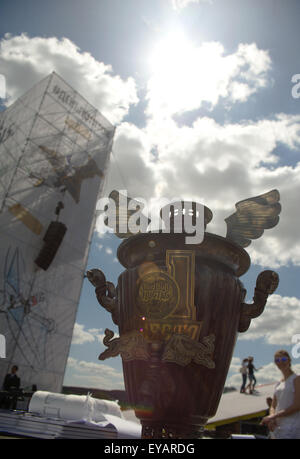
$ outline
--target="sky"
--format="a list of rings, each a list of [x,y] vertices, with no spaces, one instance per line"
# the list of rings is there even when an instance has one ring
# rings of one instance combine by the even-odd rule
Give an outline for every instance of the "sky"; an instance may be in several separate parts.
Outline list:
[[[259,385],[277,381],[280,375],[273,362],[274,351],[283,348],[294,355],[293,368],[300,373],[300,353],[295,341],[300,333],[300,252],[299,229],[300,163],[299,158],[300,136],[300,86],[299,37],[300,3],[296,0],[53,0],[0,0],[0,74],[5,76],[7,97],[2,104],[9,104],[54,70],[99,110],[116,128],[112,155],[103,195],[107,197],[113,189],[127,190],[129,196],[152,200],[158,197],[192,199],[208,206],[213,211],[213,219],[209,226],[209,232],[226,236],[225,218],[234,213],[236,202],[277,188],[280,193],[282,209],[279,224],[246,248],[251,258],[251,268],[240,278],[247,290],[246,301],[251,303],[257,275],[265,269],[275,270],[281,279],[278,288],[269,299],[264,313],[253,321],[248,331],[238,335],[226,384],[238,388],[242,382],[239,368],[244,357],[253,356]],[[109,315],[98,304],[91,284],[84,280],[65,377],[63,384],[108,389],[124,389],[122,367],[119,356],[100,363],[98,356],[105,348],[102,341],[106,327],[118,332]],[[107,279],[115,284],[124,268],[117,259],[117,248],[122,241],[113,234],[105,232],[99,218],[92,240],[87,267],[103,269]]]

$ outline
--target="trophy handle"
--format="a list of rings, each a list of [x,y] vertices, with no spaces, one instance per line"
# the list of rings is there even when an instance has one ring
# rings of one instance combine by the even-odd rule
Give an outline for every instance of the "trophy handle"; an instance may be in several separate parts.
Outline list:
[[[252,304],[242,303],[240,319],[238,329],[239,332],[245,332],[249,327],[252,319],[257,317],[261,315],[264,310],[269,295],[271,295],[277,289],[279,282],[279,277],[277,273],[273,271],[268,270],[260,273],[257,278],[255,290]]]
[[[113,322],[117,325],[119,325],[118,303],[117,292],[115,287],[113,283],[106,281],[105,275],[101,270],[97,269],[92,269],[86,272],[86,276],[95,288],[96,296],[100,305],[104,307],[110,314],[111,312]]]

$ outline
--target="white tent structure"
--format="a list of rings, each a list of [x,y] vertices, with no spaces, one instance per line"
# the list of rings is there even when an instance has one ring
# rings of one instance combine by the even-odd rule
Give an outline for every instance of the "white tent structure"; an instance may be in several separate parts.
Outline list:
[[[115,128],[93,107],[61,78],[53,72],[0,114],[0,334],[6,337],[6,358],[0,358],[0,385],[12,365],[18,365],[22,388],[28,389],[35,383],[40,390],[60,392],[71,341],[90,243],[94,227],[96,203],[102,191],[113,140]]]

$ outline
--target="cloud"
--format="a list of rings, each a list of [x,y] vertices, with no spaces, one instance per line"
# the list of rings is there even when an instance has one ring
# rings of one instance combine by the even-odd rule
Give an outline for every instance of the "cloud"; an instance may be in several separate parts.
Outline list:
[[[75,323],[73,333],[72,341],[72,345],[77,344],[85,344],[85,343],[98,341],[102,343],[104,335],[101,329],[91,329],[85,330],[85,326],[81,324]]]
[[[146,199],[162,197],[170,199],[179,196],[185,199],[193,199],[206,205],[213,211],[213,219],[207,230],[225,237],[226,231],[225,218],[235,212],[235,202],[276,189],[280,191],[282,208],[279,224],[273,229],[265,231],[263,237],[252,242],[248,249],[253,263],[274,268],[291,264],[300,265],[300,246],[298,230],[300,223],[300,214],[294,210],[298,208],[298,197],[300,193],[300,162],[297,164],[297,152],[300,145],[300,115],[274,114],[270,119],[248,120],[241,122],[220,124],[210,117],[199,117],[190,125],[180,125],[173,119],[149,119],[145,127],[141,129],[129,123],[122,123],[115,134],[113,160],[107,182],[106,197],[113,188],[128,190],[128,195],[134,198],[141,197]],[[295,155],[294,164],[284,165],[284,157],[281,153],[281,147]]]
[[[54,70],[72,86],[114,124],[119,122],[127,115],[130,105],[138,102],[134,78],[123,79],[117,75],[113,75],[113,70],[111,66],[98,61],[89,52],[83,52],[68,38],[59,39],[55,37],[48,38],[38,37],[31,38],[25,34],[17,36],[7,34],[0,42],[0,64],[1,72],[6,77],[8,102],[9,104]]]
[[[146,131],[137,127],[129,122],[124,122],[117,128],[114,139],[113,153],[111,159],[111,166],[109,169],[104,195],[107,197],[112,189],[127,190],[129,197],[142,197],[147,198],[152,195],[155,188],[156,179],[154,174],[155,168],[152,162],[153,158],[151,154],[151,149],[152,141]]]
[[[300,299],[293,297],[285,297],[275,294],[274,294],[269,297],[268,302],[263,314],[251,322],[251,324],[247,332],[239,335],[239,340],[253,340],[261,338],[268,344],[282,346],[292,346],[292,336],[300,333],[299,325],[300,321]]]
[[[224,46],[219,42],[203,42],[199,47],[188,41],[182,31],[176,30],[157,44],[149,60],[152,71],[152,75],[147,84],[147,94],[148,106],[145,113],[149,116],[162,117],[171,116],[198,109],[205,106],[212,110],[221,100],[225,101],[228,107],[235,103],[247,101],[252,94],[265,87],[270,83],[269,72],[271,68],[271,60],[267,50],[259,49],[255,43],[239,45],[236,51],[230,54],[226,53]]]
[[[256,44],[239,44],[235,52],[228,54],[219,42],[204,43],[197,47],[185,42],[173,64],[183,61],[181,78],[185,83],[180,92],[176,86],[175,66],[163,85],[154,83],[163,69],[154,69],[154,75],[149,79],[146,110],[148,115],[145,126],[141,128],[127,122],[121,122],[132,104],[137,102],[135,83],[133,79],[124,80],[113,74],[111,66],[98,61],[88,53],[82,51],[68,39],[29,37],[23,34],[19,36],[6,35],[0,42],[0,64],[2,73],[6,76],[7,91],[12,101],[44,76],[55,70],[113,121],[120,122],[115,134],[113,152],[104,193],[107,197],[112,189],[126,189],[131,197],[148,199],[162,197],[171,199],[175,197],[198,200],[211,208],[215,216],[207,229],[223,236],[226,232],[225,218],[235,211],[234,205],[237,201],[277,188],[281,195],[282,210],[279,223],[275,229],[265,231],[263,238],[253,242],[248,249],[253,263],[274,268],[292,263],[300,266],[300,246],[298,232],[300,217],[297,211],[300,188],[300,167],[296,155],[300,145],[300,116],[281,113],[272,115],[269,119],[260,119],[220,124],[209,116],[198,117],[192,124],[177,123],[175,114],[200,107],[205,102],[213,106],[226,99],[228,103],[244,102],[257,91],[265,88],[268,84],[271,62],[267,51],[258,48]],[[281,148],[295,153],[295,161],[285,166]],[[98,218],[97,228],[101,237],[103,229]],[[184,50],[189,50],[185,61]],[[165,83],[167,91],[163,91]]]
[[[69,357],[67,364],[67,370],[64,381],[64,385],[76,385],[84,387],[99,388],[108,390],[115,389],[124,389],[123,375],[122,372],[110,366],[103,363],[84,361]]]

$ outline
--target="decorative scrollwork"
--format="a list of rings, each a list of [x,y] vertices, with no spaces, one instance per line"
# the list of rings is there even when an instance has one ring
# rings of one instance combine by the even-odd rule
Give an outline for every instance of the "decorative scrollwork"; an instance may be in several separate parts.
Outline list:
[[[99,355],[99,360],[104,360],[111,357],[115,357],[120,355],[124,361],[137,360],[148,360],[150,356],[147,348],[147,344],[140,332],[134,331],[130,332],[119,337],[113,339],[115,333],[108,329],[105,329],[105,336],[103,340],[103,344],[108,347],[103,353]]]
[[[118,305],[117,292],[115,287],[113,283],[106,281],[105,275],[101,270],[97,269],[92,269],[86,272],[86,276],[95,288],[96,296],[100,305],[104,307],[112,316],[114,323],[118,325],[119,320],[118,311]]]
[[[242,303],[242,307],[238,331],[241,332],[245,332],[249,327],[252,319],[257,317],[263,313],[269,294],[270,296],[275,291],[278,286],[279,282],[279,277],[277,273],[273,271],[267,270],[260,273],[257,278],[254,296],[253,299],[253,303],[251,304]]]
[[[179,335],[177,334],[172,336],[170,340],[163,346],[161,361],[166,362],[171,362],[176,363],[181,366],[185,366],[192,362],[212,369],[216,367],[212,358],[214,347],[215,335],[211,335],[204,337],[201,343],[194,340],[185,335]],[[151,344],[146,341],[140,332],[134,331],[127,333],[117,338],[113,338],[115,333],[106,328],[103,344],[108,347],[99,357],[100,361],[108,358],[120,355],[124,361],[137,360],[149,361],[151,357],[150,352]]]
[[[166,345],[162,358],[162,361],[176,363],[182,366],[185,366],[192,362],[212,369],[215,368],[215,364],[212,358],[214,347],[215,336],[212,334],[203,338],[202,343],[197,342],[186,336],[177,334],[172,336]]]

